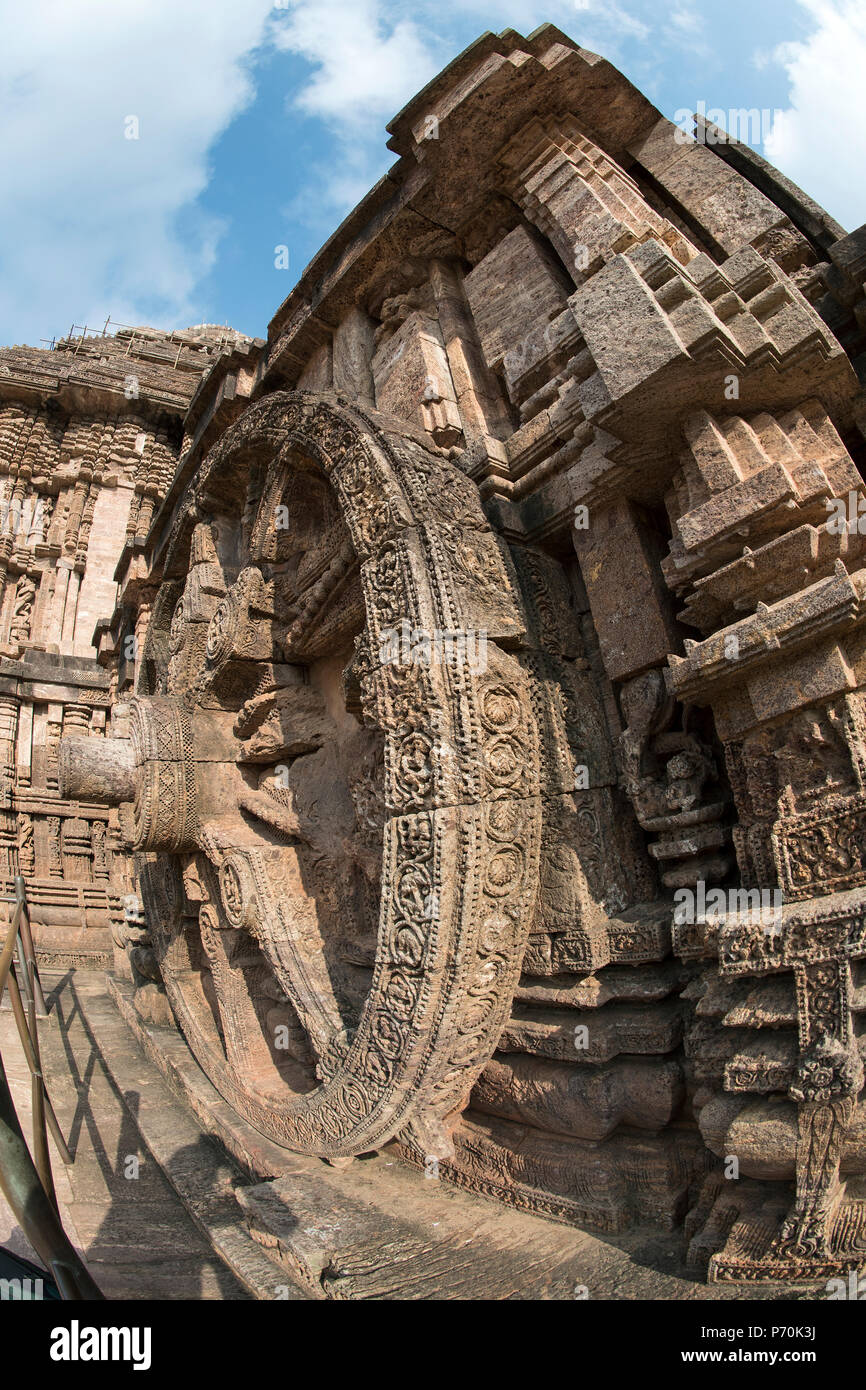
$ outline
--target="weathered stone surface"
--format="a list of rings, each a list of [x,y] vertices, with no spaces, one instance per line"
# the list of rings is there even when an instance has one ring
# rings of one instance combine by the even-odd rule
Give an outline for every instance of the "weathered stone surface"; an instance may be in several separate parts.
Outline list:
[[[863,233],[847,236],[764,164],[675,139],[674,128],[610,66],[547,25],[529,37],[485,35],[391,124],[399,162],[316,257],[271,323],[267,344],[202,329],[0,352],[0,470],[9,504],[50,497],[51,517],[0,538],[0,881],[20,869],[30,881],[35,923],[52,920],[68,951],[101,929],[142,1019],[174,1018],[224,1102],[281,1149],[342,1164],[394,1142],[409,1161],[483,1194],[569,1222],[679,1224],[713,1281],[823,1280],[856,1264],[862,1210],[854,1181],[866,1173],[860,1044],[866,909],[866,500],[861,473],[865,427]],[[357,1296],[383,1296],[387,1276],[344,1253]],[[732,1156],[744,1175],[734,1202],[718,1178]],[[409,1249],[409,1264],[446,1258],[435,1244]],[[138,397],[122,390],[131,359],[142,364]]]
[[[622,1060],[598,1066],[570,1066],[515,1053],[495,1057],[476,1084],[472,1096],[472,1108],[542,1130],[592,1140],[604,1139],[622,1125],[658,1131],[675,1116],[683,1095],[681,1066],[677,1060],[666,1059],[662,1065],[641,1061]]]
[[[540,240],[534,237],[521,225],[504,237],[464,279],[465,291],[487,363],[492,367],[500,366],[506,353],[519,341],[555,317],[564,306],[569,288],[562,270]]]
[[[634,507],[624,503],[590,513],[586,528],[575,528],[575,543],[606,670],[612,678],[623,680],[659,663],[679,641],[669,599],[661,582],[658,561],[660,540]]]
[[[146,328],[61,340],[48,352],[22,347],[0,349],[0,578],[4,587],[0,618],[0,681],[4,681],[0,719],[5,809],[0,809],[0,891],[8,894],[19,870],[29,883],[38,950],[54,961],[108,963],[125,936],[123,900],[135,887],[115,818],[95,803],[119,801],[123,776],[110,733],[119,672],[135,663],[134,634],[115,651],[117,663],[113,678],[98,664],[93,632],[100,619],[110,619],[117,593],[115,571],[123,553],[140,547],[177,466],[183,419],[203,374],[226,352],[248,350],[251,341],[229,330],[204,326],[171,335]],[[92,775],[67,788],[59,787],[58,748],[62,737],[72,745],[90,744]],[[71,885],[82,885],[70,899]]]

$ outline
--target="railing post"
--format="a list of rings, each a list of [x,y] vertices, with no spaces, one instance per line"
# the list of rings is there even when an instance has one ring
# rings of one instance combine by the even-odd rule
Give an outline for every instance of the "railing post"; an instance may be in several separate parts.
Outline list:
[[[23,945],[27,971],[28,987],[35,1000],[37,1016],[43,1018],[49,1016],[39,977],[35,950],[31,930],[24,877],[19,875],[14,879],[17,903],[21,910],[19,921],[19,931]]]
[[[46,1193],[31,1157],[18,1120],[2,1061],[0,1056],[0,1187],[14,1215],[33,1247],[48,1269],[53,1270],[63,1297],[76,1300],[98,1300],[104,1297],[66,1235],[59,1218]],[[62,1268],[62,1277],[58,1279],[56,1265]]]
[[[65,1297],[102,1297],[63,1232],[52,1175],[46,1123],[51,1130],[65,1165],[73,1162],[44,1084],[38,1036],[37,1011],[41,1004],[43,1017],[48,1015],[39,980],[28,916],[25,881],[20,875],[15,879],[15,908],[0,955],[0,998],[7,984],[14,1018],[31,1076],[33,1123],[33,1157],[26,1145],[0,1058],[0,1187],[31,1243],[50,1268],[59,1270],[58,1286]],[[27,1013],[12,960],[17,943],[22,978],[27,984]]]

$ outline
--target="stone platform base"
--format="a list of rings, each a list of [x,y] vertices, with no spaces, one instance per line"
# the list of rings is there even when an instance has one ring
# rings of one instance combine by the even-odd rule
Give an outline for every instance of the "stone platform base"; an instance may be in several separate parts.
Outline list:
[[[151,1149],[150,1125],[166,1132],[173,1124],[164,1100],[158,1108],[142,1103],[149,1086],[173,1093],[180,1118],[189,1126],[190,1112],[235,1168],[232,1216],[223,1190],[214,1247],[230,1264],[242,1252],[244,1283],[261,1299],[300,1298],[366,1300],[774,1299],[811,1296],[784,1286],[743,1288],[699,1282],[685,1269],[682,1233],[637,1227],[614,1237],[602,1237],[509,1209],[497,1202],[459,1190],[402,1163],[395,1145],[338,1169],[316,1159],[293,1155],[257,1133],[219,1098],[176,1029],[144,1022],[134,1008],[132,987],[110,976],[100,1006],[83,999],[97,1041],[104,1032],[103,1058],[111,1070],[120,1051],[109,1029],[129,1024],[140,1059],[134,1075],[140,1098],[136,1118]],[[185,1203],[206,1214],[207,1194],[169,1166],[165,1170]]]
[[[37,934],[34,941],[39,972],[54,972],[79,969],[105,971],[113,965],[113,951],[109,932],[107,942],[93,939],[102,935],[97,931],[82,932],[80,941],[71,940],[65,933],[54,934],[48,929]]]
[[[467,1109],[453,1132],[454,1158],[440,1162],[441,1177],[468,1191],[486,1196],[525,1212],[614,1236],[640,1224],[672,1232],[680,1228],[689,1207],[689,1194],[706,1170],[708,1155],[697,1133],[674,1130],[663,1136],[623,1130],[600,1144],[546,1133]],[[408,1163],[424,1167],[424,1156],[399,1146],[399,1153]]]
[[[106,886],[69,882],[57,879],[27,878],[27,903],[38,963],[45,970],[88,969],[111,969],[114,952],[110,922],[118,901]],[[0,897],[5,907],[0,915],[7,921],[6,913],[11,912],[14,899],[14,880],[0,876]]]
[[[705,1273],[709,1283],[722,1284],[778,1283],[809,1288],[819,1293],[833,1280],[846,1280],[851,1273],[866,1271],[866,1195],[862,1190],[862,1181],[849,1180],[849,1189],[840,1202],[832,1228],[828,1250],[820,1255],[778,1256],[775,1243],[793,1202],[793,1183],[756,1182],[747,1179],[733,1184],[715,1175],[709,1179],[698,1203],[689,1216],[686,1228],[693,1232],[689,1243],[688,1266],[696,1272]]]

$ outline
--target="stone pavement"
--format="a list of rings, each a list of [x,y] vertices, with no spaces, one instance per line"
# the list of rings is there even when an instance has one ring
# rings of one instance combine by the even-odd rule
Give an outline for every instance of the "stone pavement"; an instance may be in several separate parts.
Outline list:
[[[102,971],[42,973],[52,1017],[40,1023],[40,1042],[50,1094],[76,1162],[67,1172],[53,1148],[54,1169],[64,1224],[103,1291],[111,1299],[309,1299],[558,1300],[586,1296],[594,1300],[812,1299],[816,1294],[803,1289],[706,1285],[684,1270],[680,1235],[635,1228],[617,1237],[604,1237],[528,1215],[424,1178],[386,1152],[341,1169],[287,1154],[250,1130],[216,1095],[176,1031],[131,1021],[122,989],[110,988]],[[0,1011],[0,1045],[25,1132],[30,1124],[29,1078],[10,1012]],[[7,1209],[0,1201],[0,1244],[36,1259]],[[269,1167],[277,1180],[261,1182],[249,1169]]]
[[[121,1097],[94,1043],[69,977],[43,973],[43,986],[52,1009],[50,1022],[40,1021],[40,1042],[50,1095],[75,1162],[66,1170],[51,1140],[52,1166],[64,1226],[103,1292],[109,1299],[244,1299],[251,1295],[215,1254],[205,1235],[199,1230],[141,1139],[135,1120],[135,1096]],[[20,1121],[29,1141],[31,1133],[30,1078],[9,1005],[0,1011],[0,1046]],[[0,1195],[0,1244],[41,1264]],[[102,975],[78,977],[84,988],[102,981]]]

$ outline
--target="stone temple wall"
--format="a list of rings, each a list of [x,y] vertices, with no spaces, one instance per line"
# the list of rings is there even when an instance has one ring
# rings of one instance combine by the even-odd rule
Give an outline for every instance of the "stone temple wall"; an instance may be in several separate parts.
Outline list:
[[[551,1217],[616,1231],[635,1221],[684,1228],[695,1264],[715,1279],[822,1278],[860,1263],[866,1218],[866,1103],[862,1097],[866,974],[866,542],[858,522],[866,447],[866,228],[850,234],[756,155],[702,127],[689,141],[604,60],[548,25],[530,36],[484,34],[390,123],[395,164],[316,256],[259,341],[226,344],[189,399],[164,408],[177,468],[162,472],[158,421],[149,415],[156,480],[129,471],[142,516],[119,546],[116,602],[97,618],[91,683],[113,706],[107,758],[96,757],[83,680],[64,677],[68,864],[95,876],[98,858],[81,827],[107,818],[108,872],[134,876],[143,912],[114,933],[142,1015],[176,1020],[214,1085],[253,1126],[289,1148],[342,1162],[387,1142],[455,1182]],[[59,656],[83,663],[70,591],[97,606],[103,572],[74,581],[78,540],[60,520],[32,564]],[[448,666],[400,648],[405,628],[420,652],[445,630],[484,641],[484,660]],[[52,750],[62,722],[41,675],[24,697]],[[70,486],[84,524],[90,476]],[[15,596],[7,603],[9,634],[26,626]],[[63,817],[45,784],[46,828]],[[7,767],[19,756],[10,703]]]
[[[93,639],[97,621],[114,611],[117,589],[115,569],[124,545],[141,546],[177,466],[184,413],[201,378],[225,347],[243,340],[235,332],[209,327],[172,335],[148,329],[122,330],[116,335],[61,339],[50,352],[24,347],[0,349],[0,764],[0,894],[10,895],[14,874],[24,874],[40,949],[61,963],[112,961],[111,925],[123,921],[122,897],[132,886],[127,856],[119,843],[116,816],[104,807],[65,800],[58,792],[57,757],[60,738],[74,733],[104,737],[111,721],[112,678],[97,662]]]

